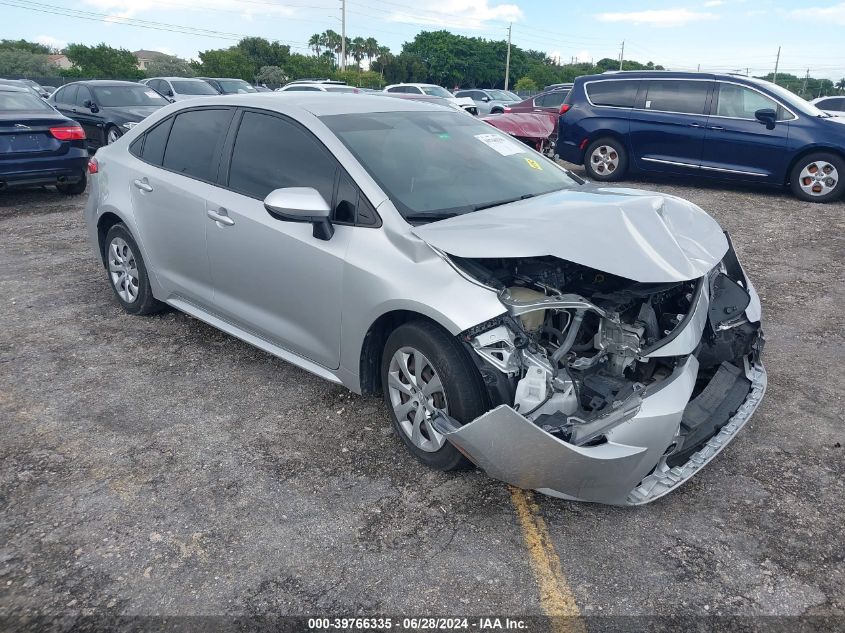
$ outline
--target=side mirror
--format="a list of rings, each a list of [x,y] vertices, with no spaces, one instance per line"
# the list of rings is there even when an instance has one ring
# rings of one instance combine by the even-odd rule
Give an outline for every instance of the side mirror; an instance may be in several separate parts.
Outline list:
[[[311,223],[313,227],[313,236],[318,239],[327,240],[333,236],[334,230],[330,220],[331,208],[324,198],[316,189],[308,187],[290,187],[277,189],[269,193],[264,201],[264,207],[272,217],[284,221]]]
[[[90,100],[86,100],[83,102],[83,106],[89,109],[90,111],[95,113],[99,111],[97,104]]]
[[[175,96],[174,95],[174,93],[172,89],[168,89],[166,92],[166,96],[171,97]]]
[[[486,96],[483,96],[481,100],[484,102],[488,102],[490,101],[490,97]]]
[[[766,108],[755,111],[755,118],[762,123],[766,125],[767,129],[772,129],[775,127],[777,115],[775,110],[770,108]]]

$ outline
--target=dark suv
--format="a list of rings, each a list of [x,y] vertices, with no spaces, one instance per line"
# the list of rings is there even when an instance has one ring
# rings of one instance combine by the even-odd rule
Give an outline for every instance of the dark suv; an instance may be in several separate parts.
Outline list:
[[[557,153],[563,160],[584,165],[590,178],[600,181],[619,180],[629,171],[708,176],[724,179],[790,186],[795,195],[808,201],[825,202],[839,198],[845,187],[840,180],[845,177],[845,117],[832,117],[787,90],[772,83],[743,76],[652,71],[608,73],[577,78],[561,110]]]

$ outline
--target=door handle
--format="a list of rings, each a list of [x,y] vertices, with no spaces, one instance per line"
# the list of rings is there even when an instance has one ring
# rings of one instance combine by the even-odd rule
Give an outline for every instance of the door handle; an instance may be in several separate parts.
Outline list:
[[[703,127],[701,124],[697,123],[692,123],[688,125],[690,126],[688,127],[699,128]]]
[[[218,223],[218,226],[231,226],[235,224],[234,220],[230,217],[228,215],[225,209],[221,208],[217,211],[210,209],[207,210],[207,216],[211,219]]]
[[[712,130],[717,131],[721,131],[725,129],[724,127],[718,126],[710,126],[709,129]]]
[[[134,186],[138,188],[139,190],[147,192],[152,192],[153,188],[148,182],[146,178],[141,179],[135,179],[133,182]]]

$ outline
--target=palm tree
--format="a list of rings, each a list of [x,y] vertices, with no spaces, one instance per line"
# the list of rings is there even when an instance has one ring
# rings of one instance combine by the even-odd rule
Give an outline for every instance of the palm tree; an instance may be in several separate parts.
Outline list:
[[[330,29],[325,31],[323,35],[324,39],[324,46],[336,54],[337,56],[338,63],[340,62],[341,44],[341,35]]]
[[[379,45],[376,39],[371,37],[365,39],[364,46],[364,52],[368,60],[368,69],[370,65],[371,66],[373,59],[378,55]]]
[[[378,46],[376,52],[376,57],[379,61],[381,66],[381,75],[384,79],[384,62],[391,54],[389,47],[385,46]]]
[[[316,56],[319,56],[321,52],[321,48],[323,45],[323,39],[321,34],[313,34],[310,38],[308,42],[308,46],[313,50]]]
[[[840,92],[845,91],[845,78],[841,78],[836,84],[835,86]]]
[[[351,55],[355,61],[357,70],[360,72],[361,68],[361,62],[365,55],[365,40],[361,37],[356,37],[351,40],[349,48]]]

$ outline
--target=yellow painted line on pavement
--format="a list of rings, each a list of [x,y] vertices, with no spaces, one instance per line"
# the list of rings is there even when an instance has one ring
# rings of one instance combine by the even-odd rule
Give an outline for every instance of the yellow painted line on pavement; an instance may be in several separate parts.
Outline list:
[[[513,486],[509,486],[512,501],[521,525],[522,535],[528,551],[530,564],[539,590],[541,607],[546,615],[552,618],[553,629],[560,633],[586,633],[586,628],[572,590],[562,570],[561,564],[551,539],[548,527],[531,492]]]

